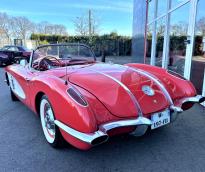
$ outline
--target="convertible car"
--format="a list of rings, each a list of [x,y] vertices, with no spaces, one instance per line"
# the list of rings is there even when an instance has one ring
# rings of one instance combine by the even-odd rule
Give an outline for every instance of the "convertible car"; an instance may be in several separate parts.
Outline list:
[[[0,66],[5,65],[9,65],[18,61],[23,58],[29,60],[30,54],[31,56],[31,51],[26,48],[22,46],[6,45],[8,46],[4,46],[1,50],[0,48]]]
[[[5,73],[6,81],[10,89],[11,97],[13,101],[20,100],[39,116],[41,121],[43,133],[48,143],[53,147],[57,147],[65,140],[77,148],[85,150],[105,142],[114,135],[130,133],[136,136],[141,136],[149,129],[153,130],[173,122],[181,112],[185,111],[192,107],[194,103],[199,103],[204,102],[205,98],[199,95],[196,95],[196,91],[192,83],[177,74],[158,67],[142,64],[132,64],[120,65],[116,64],[97,62],[92,50],[88,46],[80,44],[57,44],[53,45],[47,45],[38,47],[31,55],[29,64],[25,60],[21,60],[20,64],[15,64],[5,68]]]

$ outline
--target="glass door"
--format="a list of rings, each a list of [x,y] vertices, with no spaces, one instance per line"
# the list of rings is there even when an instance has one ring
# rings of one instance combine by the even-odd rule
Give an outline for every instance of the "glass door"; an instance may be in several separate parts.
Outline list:
[[[192,22],[192,17],[191,13],[192,5],[193,1],[197,0],[150,0],[148,4],[148,13],[147,34],[147,38],[146,63],[153,65],[159,66],[164,68],[172,70],[188,78],[189,73],[186,72],[191,60],[187,60],[192,58],[192,54],[193,40],[191,40],[191,35],[193,35],[192,28],[193,27]]]
[[[193,52],[193,56],[191,60],[192,65],[191,66],[191,78],[190,78],[192,82],[195,86],[198,94],[203,94],[205,97],[205,13],[204,9],[205,5],[205,1],[203,0],[199,0],[197,5],[196,6],[197,11],[195,29],[195,40]]]
[[[168,69],[178,73],[179,74],[183,76],[184,76],[185,72],[185,61],[187,57],[188,59],[187,49],[190,43],[190,39],[188,33],[190,12],[189,14],[190,8],[190,2],[189,2],[177,9],[171,13],[170,14],[170,23],[168,39],[169,43],[168,52],[167,67],[165,64],[165,68],[168,67]]]

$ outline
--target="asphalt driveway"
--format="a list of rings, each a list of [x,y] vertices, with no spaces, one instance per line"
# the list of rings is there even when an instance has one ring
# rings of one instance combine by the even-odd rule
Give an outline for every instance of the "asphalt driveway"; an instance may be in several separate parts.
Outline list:
[[[151,171],[156,172],[190,171],[205,171],[205,111],[202,107],[198,105],[185,113],[181,114],[176,122],[167,126],[154,131],[141,138],[137,138],[130,136],[121,136],[110,139],[107,143],[94,148],[88,151],[81,151],[69,145],[66,145],[62,148],[57,150],[50,147],[45,140],[41,128],[39,118],[32,113],[29,109],[19,102],[11,102],[8,88],[4,82],[4,75],[3,68],[0,68],[0,171],[65,171],[69,172],[73,171],[92,172],[90,171],[101,172],[106,171],[104,172],[114,171],[118,172],[125,171]]]

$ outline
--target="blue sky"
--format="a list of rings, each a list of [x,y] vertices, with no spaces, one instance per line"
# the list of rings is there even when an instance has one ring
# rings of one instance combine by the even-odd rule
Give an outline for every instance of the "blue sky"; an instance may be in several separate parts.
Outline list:
[[[101,34],[108,33],[112,31],[116,31],[120,34],[125,35],[132,35],[132,30],[133,8],[133,0],[57,0],[59,1],[53,0],[1,0],[0,8],[0,12],[5,12],[10,15],[15,16],[25,16],[34,22],[49,21],[47,22],[58,24],[64,24],[68,29],[69,34],[73,34],[75,33],[73,24],[72,20],[76,18],[75,17],[87,14],[88,9],[92,9],[97,17],[98,17],[101,24]]]

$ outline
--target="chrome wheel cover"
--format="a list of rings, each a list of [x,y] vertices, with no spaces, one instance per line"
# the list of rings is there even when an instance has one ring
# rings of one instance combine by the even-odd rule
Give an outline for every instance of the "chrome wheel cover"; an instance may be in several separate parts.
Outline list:
[[[41,102],[40,107],[40,115],[42,128],[47,141],[50,143],[53,143],[55,140],[56,130],[54,120],[54,116],[50,103],[45,99],[44,98]]]

